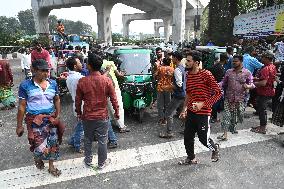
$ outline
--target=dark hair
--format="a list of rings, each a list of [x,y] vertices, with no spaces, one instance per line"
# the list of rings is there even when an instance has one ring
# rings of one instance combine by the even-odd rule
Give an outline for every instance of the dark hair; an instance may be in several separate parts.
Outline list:
[[[177,52],[173,52],[172,55],[174,57],[179,61],[181,61],[183,58],[183,56],[181,52],[175,51]]]
[[[101,69],[101,67],[103,63],[103,61],[101,57],[93,53],[90,53],[88,57],[88,63],[94,71],[100,71]]]
[[[235,50],[234,49],[233,47],[227,47],[226,50],[226,52],[230,54],[231,53]]]
[[[77,64],[76,57],[69,57],[66,61],[66,65],[69,70],[74,71],[74,66]]]
[[[163,62],[163,65],[168,66],[170,66],[171,62],[171,59],[169,58],[164,58],[162,62]]]
[[[220,56],[220,61],[223,62],[227,60],[228,59],[228,55],[225,53],[221,53]]]
[[[34,40],[32,44],[34,45],[32,46],[36,46],[42,43],[38,40]]]
[[[157,47],[156,49],[156,53],[158,51],[162,51],[162,48],[161,47]]]
[[[253,46],[250,46],[245,49],[245,53],[251,54],[252,52],[256,50],[257,49]]]
[[[242,63],[243,61],[243,56],[239,54],[235,55],[232,57],[235,59],[236,58],[240,60]]]
[[[76,51],[73,55],[74,58],[78,58],[79,59],[82,64],[83,62],[83,57],[82,53],[77,52]]]
[[[192,56],[192,59],[195,61],[200,61],[198,62],[202,61],[202,53],[198,51],[194,50],[192,51],[186,55],[188,56]]]

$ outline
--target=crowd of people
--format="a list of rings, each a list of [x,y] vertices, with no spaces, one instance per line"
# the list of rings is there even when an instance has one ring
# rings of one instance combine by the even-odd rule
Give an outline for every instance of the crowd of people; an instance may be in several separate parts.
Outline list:
[[[273,124],[283,127],[284,123],[284,45],[283,38],[276,38],[271,45],[275,52],[262,48],[255,44],[246,45],[238,44],[237,50],[233,47],[227,47],[226,52],[221,54],[219,59],[211,66],[204,70],[203,66],[205,63],[202,52],[188,47],[177,51],[169,49],[165,52],[159,46],[155,51],[156,58],[152,64],[153,82],[156,87],[157,95],[152,107],[156,104],[158,113],[157,124],[166,125],[165,130],[160,132],[159,137],[168,139],[175,137],[174,132],[176,123],[175,114],[185,122],[184,137],[184,145],[188,157],[178,163],[182,165],[194,164],[198,163],[194,151],[194,140],[196,132],[201,143],[212,151],[211,160],[216,163],[219,159],[220,147],[218,143],[228,140],[228,131],[234,134],[239,134],[237,125],[244,121],[246,107],[250,106],[256,109],[255,114],[259,116],[259,126],[250,128],[252,132],[266,134],[268,121],[267,110],[270,100],[273,114],[271,120]],[[86,166],[93,167],[92,146],[93,141],[98,141],[98,168],[102,169],[109,164],[110,160],[107,156],[107,148],[116,148],[118,144],[116,135],[111,126],[116,125],[121,133],[130,132],[124,122],[124,115],[123,104],[118,79],[124,77],[124,73],[120,71],[119,61],[107,61],[101,49],[93,49],[86,54],[80,49],[68,57],[58,54],[58,61],[62,59],[68,69],[68,75],[66,79],[66,84],[73,101],[73,111],[77,121],[74,125],[74,130],[68,142],[79,153],[84,153],[84,162]],[[62,142],[65,126],[60,120],[61,108],[57,81],[53,80],[51,55],[53,50],[43,48],[40,43],[36,42],[32,50],[26,49],[21,62],[23,73],[32,73],[32,77],[28,77],[20,84],[18,93],[19,99],[16,134],[22,137],[24,130],[23,121],[27,124],[28,139],[37,169],[44,169],[44,159],[49,161],[49,173],[58,177],[62,172],[52,164],[59,158],[59,146]],[[11,70],[6,60],[0,60],[0,100],[4,106],[3,110],[14,108],[16,99],[12,91],[13,79]],[[210,137],[210,123],[216,123],[220,125],[220,129],[223,133],[217,138],[219,142],[215,142]],[[218,119],[218,114],[223,111],[222,120]],[[81,143],[84,136],[84,149]]]

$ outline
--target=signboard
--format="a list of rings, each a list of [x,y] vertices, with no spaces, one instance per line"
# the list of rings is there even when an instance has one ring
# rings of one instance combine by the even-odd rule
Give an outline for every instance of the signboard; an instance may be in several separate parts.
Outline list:
[[[273,34],[279,34],[284,33],[284,4],[280,5],[278,5],[270,7],[260,10],[251,12],[252,13],[244,14],[235,17],[234,22],[234,29],[233,31],[234,35],[239,36],[250,38],[252,38],[266,36]]]

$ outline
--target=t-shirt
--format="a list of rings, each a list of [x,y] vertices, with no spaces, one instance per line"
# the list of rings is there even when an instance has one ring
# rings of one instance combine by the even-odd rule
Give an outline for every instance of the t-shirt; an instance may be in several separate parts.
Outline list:
[[[275,95],[274,82],[276,77],[276,73],[277,73],[275,65],[271,64],[264,66],[260,71],[258,77],[261,80],[267,80],[267,82],[266,86],[262,87],[257,87],[257,94],[263,96],[273,96]]]
[[[51,114],[55,111],[54,102],[54,97],[58,95],[59,95],[59,93],[56,81],[48,79],[48,84],[44,92],[41,87],[36,83],[32,80],[30,79],[22,82],[19,87],[19,91],[18,93],[19,99],[24,99],[27,101],[26,112],[32,114],[32,115],[45,114]]]
[[[165,92],[163,91],[171,92],[173,89],[173,84],[174,72],[174,68],[173,68],[169,66],[160,66],[158,69],[157,74],[158,78],[157,91],[160,92]]]
[[[110,77],[111,75],[111,79],[112,79],[115,86],[115,88],[119,87],[118,81],[116,76],[115,74],[115,70],[116,72],[117,68],[113,61],[111,61],[103,60],[102,68],[105,69],[106,69],[107,66],[111,66],[111,68],[109,72]]]

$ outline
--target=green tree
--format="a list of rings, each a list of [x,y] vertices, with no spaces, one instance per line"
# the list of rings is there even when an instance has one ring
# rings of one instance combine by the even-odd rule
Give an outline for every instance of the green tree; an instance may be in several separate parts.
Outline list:
[[[21,28],[27,36],[28,35],[34,35],[36,34],[34,18],[33,14],[32,9],[26,9],[28,10],[18,12],[18,13],[17,17],[20,23]]]
[[[123,41],[124,38],[123,38],[122,34],[118,33],[113,33],[112,36],[112,42],[119,42]]]
[[[51,34],[56,33],[56,27],[58,19],[55,15],[49,15],[48,19],[49,25],[49,30]]]

